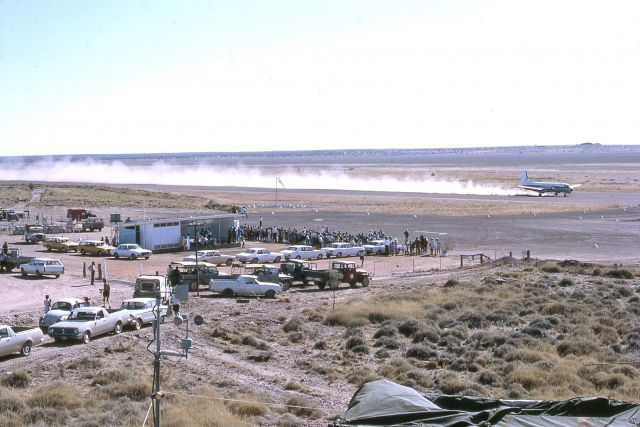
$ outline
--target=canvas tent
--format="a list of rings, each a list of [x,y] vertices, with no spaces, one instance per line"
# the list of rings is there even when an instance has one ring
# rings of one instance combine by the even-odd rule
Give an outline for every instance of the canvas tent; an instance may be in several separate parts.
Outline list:
[[[413,389],[385,380],[377,380],[363,385],[354,395],[344,415],[334,423],[334,427],[356,426],[360,427],[379,426],[416,427],[447,426],[452,427],[475,426],[555,427],[636,426],[640,425],[640,405],[601,397],[591,398],[576,398],[564,401],[500,400],[472,397],[440,395],[422,395]]]

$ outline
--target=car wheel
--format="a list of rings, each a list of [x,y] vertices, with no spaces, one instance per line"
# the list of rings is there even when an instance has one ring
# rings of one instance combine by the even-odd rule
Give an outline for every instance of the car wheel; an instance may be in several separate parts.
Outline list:
[[[280,258],[279,256],[275,258],[274,262],[276,263],[280,263],[281,261],[281,256]]]
[[[317,285],[320,290],[324,290],[326,286],[326,283],[322,282],[318,282]]]
[[[379,249],[376,251],[377,256],[378,255],[380,255],[382,251]]]
[[[276,292],[272,289],[268,289],[265,294],[266,298],[272,299],[275,298]]]
[[[294,258],[299,260],[302,258],[300,257],[302,256],[298,255]]]
[[[47,251],[51,251],[51,246],[49,245],[46,246]]]
[[[121,322],[117,322],[115,326],[114,325],[113,333],[116,334],[116,335],[121,333],[122,331],[122,324]]]
[[[60,276],[60,274],[56,274],[54,275],[57,280]]]
[[[250,262],[255,264],[258,263],[258,258],[255,258]]]
[[[117,259],[119,259],[119,253],[117,252],[114,253],[114,258]]]
[[[35,272],[38,277],[42,277],[42,273],[38,270],[35,271],[37,272]]]
[[[370,282],[369,277],[363,277],[362,281],[362,285],[363,287],[367,287],[368,286]]]
[[[327,252],[325,255],[328,260],[331,256],[331,253]]]
[[[342,253],[340,252],[338,252],[336,256],[337,258],[341,258],[342,257]]]
[[[29,341],[28,341],[23,344],[20,354],[24,356],[28,356],[31,352],[32,347],[32,343]]]
[[[318,254],[317,259],[320,260],[323,258],[323,254]]]
[[[26,271],[22,268],[21,269],[21,273],[22,277],[26,277],[27,275]]]
[[[133,325],[135,330],[140,330],[142,327],[142,323],[141,319],[137,319],[134,321],[134,325]]]
[[[131,254],[130,257],[131,261],[132,260],[138,259],[137,258],[136,254]]]
[[[283,290],[286,291],[290,288],[292,284],[289,280],[282,282]]]
[[[150,255],[147,255],[144,257],[147,261],[150,257]]]
[[[355,288],[357,283],[358,282],[352,281],[350,282],[349,283],[350,287]]]
[[[86,251],[83,249],[81,250],[80,251],[81,255],[84,255],[82,256],[86,255]]]
[[[225,263],[226,266],[231,266],[233,262],[233,260],[231,259],[227,259]]]
[[[303,280],[303,284],[304,286],[308,286],[309,285],[309,281],[307,280]]]
[[[234,296],[234,292],[232,289],[228,288],[227,288],[223,290],[222,295],[224,297],[229,298],[233,298]]]
[[[83,334],[82,339],[83,343],[88,344],[90,342],[91,336],[89,331],[85,331]]]
[[[63,341],[62,339],[58,337],[54,337],[54,342],[58,344],[62,343]]]

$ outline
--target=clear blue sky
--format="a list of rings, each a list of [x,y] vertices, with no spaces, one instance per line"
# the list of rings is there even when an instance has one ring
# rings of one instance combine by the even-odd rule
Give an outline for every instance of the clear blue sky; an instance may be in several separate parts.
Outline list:
[[[0,155],[151,152],[283,150],[293,149],[479,146],[582,143],[635,144],[640,143],[640,24],[640,2],[601,2],[579,1],[217,1],[0,1]]]

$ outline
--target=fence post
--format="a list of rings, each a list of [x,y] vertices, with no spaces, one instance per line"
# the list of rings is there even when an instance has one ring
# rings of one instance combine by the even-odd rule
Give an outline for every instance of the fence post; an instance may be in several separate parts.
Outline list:
[[[98,269],[98,276],[97,280],[100,281],[102,280],[102,264],[98,263],[97,265]]]
[[[464,256],[460,255],[460,267],[463,267],[463,257]]]
[[[86,278],[86,261],[83,261],[83,277]]]

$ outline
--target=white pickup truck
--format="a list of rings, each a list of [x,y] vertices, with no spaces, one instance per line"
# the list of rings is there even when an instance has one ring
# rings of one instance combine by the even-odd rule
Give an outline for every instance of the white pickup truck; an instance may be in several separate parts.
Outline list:
[[[40,345],[44,340],[44,336],[40,328],[35,328],[13,327],[6,325],[0,325],[0,356],[4,356],[16,353],[19,353],[25,356],[29,355],[33,346]]]
[[[123,301],[120,308],[123,319],[127,319],[128,324],[138,330],[145,324],[150,324],[155,321],[157,312],[157,306],[156,299],[152,298],[134,298]],[[160,320],[163,324],[168,307],[166,305],[160,305]]]
[[[221,294],[225,297],[232,297],[235,295],[262,296],[269,298],[273,298],[282,292],[282,286],[278,284],[261,282],[254,276],[248,275],[239,275],[239,276],[227,279],[210,279],[209,290]]]
[[[81,340],[86,344],[90,342],[91,338],[111,332],[118,335],[122,330],[124,324],[129,322],[128,313],[121,310],[111,312],[101,307],[83,307],[74,309],[66,320],[52,325],[48,329],[48,335],[52,337],[57,342],[68,340]]]

